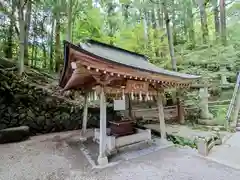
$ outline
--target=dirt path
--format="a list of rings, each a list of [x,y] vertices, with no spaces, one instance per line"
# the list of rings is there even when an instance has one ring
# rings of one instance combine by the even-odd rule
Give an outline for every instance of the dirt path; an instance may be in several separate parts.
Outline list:
[[[2,145],[0,145],[0,180],[133,180],[137,179],[142,180],[159,180],[163,179],[170,180],[187,180],[191,179],[198,180],[223,180],[228,179],[235,180],[239,180],[240,172],[236,170],[196,156],[195,152],[190,149],[181,149],[173,147],[166,149],[160,150],[151,154],[127,161],[124,161],[115,166],[104,169],[93,169],[80,150],[78,145],[71,145],[72,140],[76,138],[79,133],[78,131],[68,133],[53,134],[35,137],[28,141],[17,143]]]

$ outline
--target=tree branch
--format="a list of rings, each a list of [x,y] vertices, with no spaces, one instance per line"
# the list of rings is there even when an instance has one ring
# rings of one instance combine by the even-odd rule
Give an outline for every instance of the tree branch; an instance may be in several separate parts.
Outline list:
[[[19,30],[16,24],[14,24],[14,27],[17,34],[19,37],[20,33]]]

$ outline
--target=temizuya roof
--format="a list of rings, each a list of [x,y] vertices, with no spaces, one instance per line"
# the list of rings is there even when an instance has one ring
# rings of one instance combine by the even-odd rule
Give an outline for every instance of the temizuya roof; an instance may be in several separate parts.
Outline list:
[[[173,76],[190,79],[196,79],[200,77],[198,76],[192,75],[166,70],[155,65],[149,62],[146,56],[129,51],[113,46],[109,45],[97,41],[91,40],[89,40],[85,43],[80,43],[80,48],[94,55],[101,57],[114,63],[118,63],[122,65],[128,66],[132,68],[138,69],[155,73]]]
[[[118,69],[118,76],[124,75],[124,68],[131,71],[132,75],[137,77],[138,75],[142,78],[149,78],[155,81],[161,81],[161,78],[166,79],[170,78],[174,82],[180,81],[188,84],[192,82],[192,80],[200,78],[198,76],[192,75],[166,70],[155,65],[149,62],[146,56],[132,52],[113,46],[106,44],[93,40],[87,40],[86,42],[82,42],[77,46],[64,40],[64,67],[60,81],[60,86],[64,88],[69,78],[70,80],[73,73],[68,71],[70,65],[70,61],[74,61],[70,57],[70,50],[74,54],[83,54],[93,59],[92,63],[98,61],[98,65],[107,64],[115,67],[115,70]],[[84,57],[78,58],[75,57],[75,62],[77,58],[78,63],[79,62],[83,61]],[[110,71],[108,73],[116,73]]]

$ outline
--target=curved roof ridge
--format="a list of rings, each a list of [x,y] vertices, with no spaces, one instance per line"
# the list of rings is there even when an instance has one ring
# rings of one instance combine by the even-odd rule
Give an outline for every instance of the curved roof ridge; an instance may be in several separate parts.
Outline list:
[[[88,45],[92,44],[96,44],[110,48],[114,48],[114,49],[118,50],[134,55],[143,57],[145,61],[149,61],[147,56],[143,54],[141,54],[131,51],[121,48],[116,46],[101,42],[96,40],[91,39],[87,39],[89,40],[85,40],[87,41],[85,42],[80,43],[80,47],[82,44],[86,44]]]

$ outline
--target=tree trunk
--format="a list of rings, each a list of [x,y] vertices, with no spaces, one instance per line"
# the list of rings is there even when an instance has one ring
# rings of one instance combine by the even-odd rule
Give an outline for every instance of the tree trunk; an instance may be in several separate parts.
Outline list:
[[[226,45],[227,41],[226,34],[226,14],[225,10],[226,12],[225,8],[226,4],[225,5],[225,0],[220,0],[220,14],[221,30],[221,36],[222,44],[225,45]]]
[[[163,8],[160,3],[160,1],[158,1],[159,3],[157,5],[157,14],[158,24],[158,28],[160,31],[163,30],[164,26],[164,17]],[[158,53],[161,58],[165,57],[164,56],[164,53],[162,52],[160,47],[157,49],[159,49]],[[164,39],[165,34],[160,37],[159,38],[159,39],[161,43],[165,40]]]
[[[159,29],[162,29],[164,25],[163,18],[163,12],[161,7],[159,3],[157,5],[157,13],[158,21]]]
[[[159,51],[160,51],[158,45],[157,40],[158,42],[159,37],[158,39],[158,34],[157,23],[158,25],[156,18],[155,10],[156,9],[152,8],[152,15],[151,13],[152,17],[151,15],[152,19],[151,17],[152,21],[153,35],[153,45],[155,46],[153,46],[156,58],[157,56],[158,58],[160,54]]]
[[[192,0],[188,0],[187,3],[188,3],[187,7],[187,11],[188,27],[189,30],[188,35],[189,39],[191,42],[193,48],[194,48],[196,43],[195,38],[194,23],[194,16],[192,10]]]
[[[42,68],[46,68],[47,66],[47,55],[46,48],[44,43],[42,43],[43,59],[43,64]]]
[[[148,9],[147,11],[146,9],[145,13],[146,17],[147,27],[149,28],[148,35],[148,46],[151,42],[151,30],[150,32],[151,28],[151,14]]]
[[[198,0],[199,7],[200,11],[201,24],[202,34],[203,43],[207,43],[209,38],[208,35],[208,31],[207,18],[206,11],[206,7],[205,7],[206,5],[204,1],[205,0]]]
[[[149,30],[148,15],[147,11],[144,7],[143,9],[143,13],[144,19],[143,18],[144,24],[144,33],[146,41],[145,44],[146,42],[146,47],[147,47],[150,40],[149,39]]]
[[[176,14],[175,16],[176,12],[175,14],[175,2],[176,1],[172,0],[172,9],[171,7],[172,11],[172,29],[173,43],[175,45],[177,45],[177,38],[176,25],[175,18]]]
[[[176,60],[174,55],[174,51],[173,38],[170,25],[170,21],[167,8],[165,4],[165,2],[163,3],[164,13],[166,26],[168,41],[170,56],[171,57],[172,69],[175,71],[177,71]]]
[[[122,8],[123,10],[122,11],[124,19],[126,24],[128,24],[129,20],[129,4],[122,4]]]
[[[15,11],[15,2],[12,0],[11,13],[10,25],[8,30],[7,41],[5,51],[6,58],[10,58],[10,59],[12,58],[12,54],[13,50],[12,49],[13,43],[13,39],[14,23],[15,23],[13,18]]]
[[[35,35],[33,38],[32,48],[31,61],[31,67],[35,66],[34,65],[34,54],[35,48],[34,44],[35,40]]]
[[[110,45],[114,45],[114,41],[113,38],[115,34],[116,30],[116,26],[113,22],[111,18],[113,15],[114,17],[115,11],[115,6],[114,1],[110,0],[112,1],[109,1],[107,4],[107,8],[108,22],[109,30],[110,30],[108,34],[109,37],[111,37],[110,40]]]
[[[55,72],[57,72],[58,73],[60,69],[60,66],[62,62],[61,62],[60,47],[61,49],[60,40],[60,18],[58,14],[56,17],[55,35]]]
[[[214,15],[215,32],[216,40],[217,40],[219,39],[220,31],[219,15],[218,4],[218,0],[212,0],[212,3]]]
[[[72,27],[72,3],[73,5],[72,0],[69,0],[68,5],[68,25],[67,32],[67,36],[66,40],[71,42]]]
[[[31,61],[31,66],[34,67],[34,57],[35,47],[36,35],[33,31],[33,40],[31,48],[32,47]],[[35,29],[35,22],[33,25],[33,29]]]
[[[45,20],[47,17],[48,16],[44,16],[41,24],[41,31],[42,35],[41,33],[42,42],[41,46],[42,46],[43,57],[43,61],[42,68],[46,68],[47,64],[47,59],[46,50],[44,38],[45,38],[44,24]]]
[[[155,29],[157,28],[157,26],[155,14],[155,10],[153,7],[151,13],[151,17],[152,23],[151,21],[152,25],[152,28]]]
[[[31,1],[32,0],[28,0],[27,3],[27,8],[25,16],[25,30],[24,45],[24,64],[27,65],[28,65],[28,41],[29,31],[31,20],[32,3]]]
[[[174,49],[173,38],[170,25],[170,21],[167,8],[166,4],[166,0],[165,0],[163,4],[165,20],[167,33],[169,49],[170,54],[171,58],[172,68],[173,71],[177,71],[177,64],[176,59],[174,53]],[[176,92],[178,107],[182,107],[180,105],[179,93],[177,92]],[[180,115],[181,108],[178,108],[178,115]]]
[[[147,49],[148,47],[150,51],[150,48],[153,53],[155,51],[154,46],[154,38],[153,31],[151,31],[152,29],[150,28],[154,27],[151,25],[153,25],[152,20],[152,13],[149,9],[147,12],[146,10],[147,23],[148,29],[149,27],[148,36],[148,44]]]
[[[12,52],[13,40],[12,36],[13,38],[13,20],[11,20],[9,28],[7,37],[7,41],[5,51],[6,58],[10,58],[11,60],[12,56]]]
[[[52,18],[51,32],[50,37],[50,53],[49,58],[50,56],[49,63],[49,70],[52,71],[54,70],[53,65],[53,52],[54,54],[53,50],[54,52],[53,47],[53,39],[54,29],[55,21],[53,17]]]
[[[147,24],[146,15],[144,9],[142,11],[142,15],[144,30],[144,37],[145,43],[143,44],[147,45],[148,39],[148,28]]]
[[[18,14],[20,30],[20,35],[19,40],[20,40],[19,44],[20,48],[19,53],[19,74],[22,75],[24,71],[24,46],[25,42],[24,44],[25,38],[25,28],[24,13],[23,14],[24,10],[24,0],[19,0]]]
[[[184,36],[184,40],[186,40],[187,42],[188,38],[188,25],[187,18],[188,20],[187,11],[185,8],[186,7],[183,7],[183,11],[184,15],[183,24]]]
[[[34,67],[37,67],[37,60],[38,62],[37,58],[37,54],[38,50],[37,52],[38,46],[35,46],[35,47],[34,51],[35,49],[34,54]]]
[[[74,29],[75,25],[75,18],[73,18],[72,23],[72,30]],[[71,35],[71,41],[74,42],[74,31],[72,31]]]

